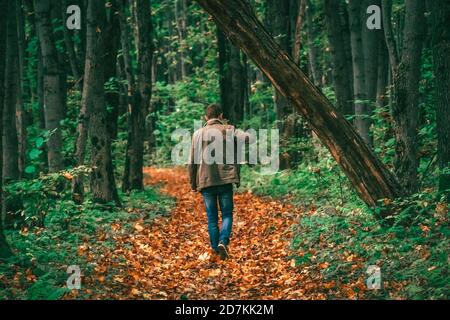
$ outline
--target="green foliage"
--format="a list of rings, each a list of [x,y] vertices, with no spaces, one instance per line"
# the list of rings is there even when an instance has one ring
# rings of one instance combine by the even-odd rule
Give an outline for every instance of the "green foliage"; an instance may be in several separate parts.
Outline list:
[[[57,207],[61,204],[61,200],[65,200],[70,199],[70,188],[67,188],[68,182],[73,176],[84,175],[90,172],[90,168],[80,167],[74,169],[58,173],[43,175],[38,178],[18,181],[13,182],[5,186],[6,203],[19,203],[20,207],[14,212],[9,212],[12,216],[14,227],[22,226],[31,227],[35,226],[44,227],[44,222],[47,214],[51,214],[55,210],[65,215],[69,215],[72,208],[66,206],[66,204],[62,207]]]
[[[416,195],[408,201],[408,205],[392,219],[390,224],[380,224],[369,211],[356,209],[348,211],[340,210],[331,212],[322,207],[302,218],[296,231],[298,235],[293,242],[293,249],[301,253],[296,259],[298,265],[312,272],[318,272],[325,281],[334,281],[337,289],[367,279],[367,266],[374,265],[380,267],[383,286],[381,290],[368,291],[361,297],[383,299],[403,298],[414,299],[448,299],[450,292],[450,282],[448,250],[450,243],[448,236],[449,217],[447,204],[436,200],[436,193],[424,193]],[[331,299],[334,294],[332,290],[328,294]],[[326,266],[324,269],[317,266]]]
[[[243,167],[243,187],[255,193],[284,199],[302,207],[305,213],[295,228],[295,234],[292,244],[296,264],[303,273],[315,274],[321,281],[334,284],[326,293],[328,298],[339,298],[343,287],[352,287],[359,298],[388,299],[400,298],[417,299],[449,299],[450,283],[448,248],[450,248],[449,231],[449,211],[444,196],[431,189],[391,203],[386,203],[389,208],[399,208],[392,217],[384,221],[378,218],[380,212],[387,209],[380,206],[374,213],[368,209],[356,195],[337,165],[324,148],[313,149],[311,145],[306,145],[302,154],[303,159],[298,167],[271,175],[261,175],[256,168]],[[371,264],[381,268],[383,286],[381,290],[372,290],[358,291],[360,285],[366,286],[367,269]]]
[[[6,230],[6,236],[15,254],[12,258],[0,264],[0,299],[59,299],[69,292],[66,283],[68,276],[66,272],[68,266],[77,265],[81,267],[83,279],[91,276],[94,271],[94,265],[86,260],[86,256],[80,253],[79,247],[89,247],[96,244],[100,251],[96,253],[102,255],[101,250],[112,250],[115,245],[111,224],[121,225],[122,232],[128,233],[132,232],[134,223],[139,220],[144,226],[151,222],[154,217],[165,214],[170,211],[174,204],[173,200],[162,196],[154,189],[149,188],[141,192],[134,192],[129,195],[121,195],[124,208],[102,208],[95,204],[89,199],[82,205],[77,205],[71,200],[65,197],[53,198],[45,198],[46,204],[40,205],[48,208],[47,213],[44,217],[45,228],[24,226],[19,230]],[[42,185],[51,184],[48,181],[59,180],[53,176],[43,178]],[[24,201],[25,207],[32,206],[35,200]],[[82,299],[87,295],[82,294],[78,297]],[[35,187],[42,190],[43,186]],[[101,240],[102,246],[97,245]]]

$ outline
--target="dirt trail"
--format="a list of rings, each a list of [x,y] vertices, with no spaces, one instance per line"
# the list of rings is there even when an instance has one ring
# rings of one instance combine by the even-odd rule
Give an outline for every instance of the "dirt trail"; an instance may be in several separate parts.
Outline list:
[[[235,195],[234,227],[230,247],[230,259],[222,262],[211,255],[207,230],[206,216],[200,194],[191,192],[185,171],[180,168],[159,169],[155,168],[145,168],[146,185],[163,184],[162,192],[176,198],[177,202],[176,206],[169,216],[156,218],[149,228],[136,228],[134,234],[124,236],[117,240],[122,242],[120,251],[115,253],[124,257],[118,268],[129,271],[114,280],[124,284],[108,294],[110,298],[130,297],[152,299],[308,299],[325,298],[322,294],[307,289],[316,286],[295,265],[289,248],[292,236],[292,228],[296,223],[301,213],[290,205],[275,201],[263,199],[247,192]]]

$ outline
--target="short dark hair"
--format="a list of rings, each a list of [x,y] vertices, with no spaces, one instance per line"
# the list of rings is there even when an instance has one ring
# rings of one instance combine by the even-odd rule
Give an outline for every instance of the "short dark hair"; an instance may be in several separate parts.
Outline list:
[[[217,104],[210,104],[206,109],[206,115],[208,119],[218,118],[223,112],[221,105]]]

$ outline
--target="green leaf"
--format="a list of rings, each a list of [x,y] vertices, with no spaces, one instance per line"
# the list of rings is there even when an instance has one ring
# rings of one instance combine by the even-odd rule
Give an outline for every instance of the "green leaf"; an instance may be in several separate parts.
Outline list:
[[[29,154],[30,158],[30,159],[34,160],[38,158],[41,155],[42,151],[38,149],[32,149]]]
[[[25,169],[25,173],[30,174],[34,174],[36,172],[36,168],[33,166],[27,166]]]
[[[45,142],[45,141],[42,137],[38,137],[35,142],[36,147],[39,148],[43,146]]]

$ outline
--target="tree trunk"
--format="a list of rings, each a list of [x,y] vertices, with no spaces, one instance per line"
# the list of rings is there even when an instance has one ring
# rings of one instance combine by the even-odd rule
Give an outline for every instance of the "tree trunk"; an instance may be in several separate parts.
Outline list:
[[[425,5],[423,0],[406,0],[405,23],[403,33],[402,51],[399,60],[399,64],[392,65],[392,72],[394,80],[394,100],[392,106],[392,114],[394,121],[394,128],[396,140],[396,148],[395,168],[400,181],[408,193],[412,193],[416,191],[418,187],[417,171],[419,162],[418,155],[418,130],[419,108],[419,83],[421,76],[420,72],[422,48],[424,34],[425,16]],[[394,55],[396,48],[390,48],[390,56]],[[391,61],[395,62],[396,58],[391,56]],[[388,45],[393,46],[391,42],[387,40]],[[389,28],[384,30],[389,34]],[[390,24],[389,20],[386,24]]]
[[[279,91],[290,100],[309,123],[311,127],[325,145],[342,168],[362,199],[370,206],[375,206],[378,200],[388,198],[392,199],[402,195],[402,189],[394,177],[374,155],[348,121],[339,113],[335,109],[318,88],[313,85],[289,56],[276,43],[256,17],[252,9],[245,0],[196,0],[212,17],[233,43],[241,48],[263,71]]]
[[[339,111],[345,115],[349,116],[354,114],[353,95],[353,80],[351,62],[347,60],[346,52],[351,49],[344,46],[349,43],[349,40],[345,41],[344,38],[350,39],[348,24],[343,22],[348,19],[345,13],[346,7],[345,1],[325,0],[324,6],[327,30],[331,53],[333,81],[337,102],[336,106]]]
[[[316,86],[320,86],[322,82],[322,72],[319,60],[319,50],[320,50],[317,46],[316,41],[319,32],[314,20],[315,9],[314,4],[311,0],[306,0],[306,13],[307,35],[308,49],[309,65],[313,81]]]
[[[382,31],[377,29],[371,30],[366,25],[366,21],[368,17],[366,10],[370,5],[375,5],[381,8],[381,0],[364,0],[361,15],[362,13],[362,29],[363,51],[364,59],[366,94],[366,98],[371,105],[368,106],[368,116],[372,115],[374,105],[376,100],[377,86],[378,60],[378,55]]]
[[[114,201],[118,206],[120,203],[115,182],[111,153],[111,144],[107,128],[107,113],[105,101],[104,78],[104,57],[106,21],[106,15],[104,1],[100,0],[89,0],[87,12],[86,62],[85,67],[84,97],[89,118],[89,136],[91,144],[91,161],[92,171],[90,183],[94,201],[101,203],[106,203]]]
[[[188,68],[186,58],[186,50],[187,46],[186,41],[186,36],[187,32],[186,27],[186,0],[175,0],[174,14],[177,27],[179,48],[178,46],[178,64],[180,79],[184,79],[188,74]]]
[[[370,136],[370,122],[368,118],[369,111],[366,101],[366,93],[364,57],[362,34],[362,5],[361,0],[349,0],[348,5],[348,10],[350,26],[352,59],[353,65],[353,86],[355,117],[355,127],[365,142],[370,146],[372,145],[372,140]]]
[[[220,77],[219,79],[221,103],[223,107],[225,118],[235,124],[243,120],[243,113],[245,102],[245,91],[246,85],[244,81],[245,80],[244,67],[242,63],[240,49],[232,44],[220,30],[217,30],[217,37],[218,41],[219,73]]]
[[[450,201],[450,103],[450,62],[449,58],[450,48],[450,32],[448,25],[450,18],[450,3],[447,1],[430,1],[431,7],[432,35],[432,49],[436,97],[436,118],[438,141],[438,161],[440,170],[439,187],[441,191],[446,191],[448,201]]]
[[[297,65],[300,63],[300,56],[302,44],[302,29],[304,21],[306,8],[306,1],[304,0],[299,0],[299,2],[298,7],[299,5],[297,16],[295,21],[294,42],[292,50],[292,56]]]
[[[16,17],[16,2],[11,0],[8,4],[8,12],[10,12],[7,18],[7,35],[6,64],[4,70],[5,74],[4,93],[4,104],[2,124],[3,134],[3,177],[4,181],[17,180],[20,176],[18,164],[18,133],[16,127],[16,106],[18,99],[18,95],[19,91],[18,84],[19,77],[18,73],[19,67],[17,53],[18,47]]]
[[[269,17],[267,19],[268,28],[275,40],[285,52],[289,53],[293,52],[294,33],[296,29],[290,27],[290,21],[295,20],[291,16],[296,16],[301,13],[298,11],[299,7],[295,8],[295,12],[289,11],[294,8],[291,5],[291,1],[287,0],[278,1],[274,0],[268,0],[267,5],[267,9]],[[293,107],[282,93],[276,90],[275,95],[275,100],[277,120],[277,124],[281,134],[281,144],[284,148],[288,145],[291,132],[297,132],[299,127],[298,122],[299,118],[297,114],[295,114]],[[291,152],[283,152],[280,161],[280,169],[284,170],[290,168],[295,156]],[[299,59],[294,57],[297,62]]]
[[[107,125],[111,140],[117,139],[118,130],[119,104],[119,96],[118,89],[120,85],[117,80],[118,79],[117,68],[117,55],[120,44],[120,25],[119,16],[117,13],[117,1],[111,1],[111,7],[108,19],[108,26],[106,32],[106,48],[105,50],[106,54],[104,58],[105,60],[105,79],[115,85],[114,87],[107,90],[106,93],[105,98],[108,110],[108,118]]]
[[[145,132],[145,123],[146,117],[149,111],[153,113],[151,109],[151,97],[152,83],[151,76],[153,52],[154,48],[153,45],[151,8],[149,0],[137,0],[137,6],[139,9],[137,12],[138,63],[137,70],[137,76],[138,80],[137,91],[134,95],[135,97],[130,105],[130,114],[129,112],[130,124],[127,148],[127,159],[128,171],[124,176],[124,182],[123,187],[124,191],[139,190],[143,190],[143,160]],[[150,122],[153,128],[154,121]]]
[[[82,92],[82,76],[81,72],[80,63],[76,54],[74,44],[72,40],[72,35],[69,29],[65,25],[67,17],[66,11],[68,6],[68,0],[62,0],[61,8],[61,12],[62,22],[64,26],[63,30],[64,42],[66,51],[70,65],[71,70],[73,78],[74,78],[76,87]]]
[[[378,49],[378,60],[377,83],[377,93],[376,104],[378,108],[386,107],[387,102],[387,89],[389,77],[389,57],[386,45],[384,40],[384,36],[380,34],[380,43]]]
[[[26,81],[25,74],[25,54],[26,44],[24,28],[24,21],[22,5],[22,1],[17,1],[16,11],[17,31],[18,45],[17,49],[19,65],[18,80],[17,106],[16,109],[16,126],[18,133],[18,141],[19,157],[18,155],[20,179],[24,175],[26,151],[27,133],[26,129],[27,127],[27,115],[24,107],[25,91],[25,85]]]
[[[36,124],[39,129],[43,132],[45,131],[44,99],[44,75],[41,50],[38,42],[35,54],[30,53],[36,60],[34,68],[27,72],[36,72],[36,76],[35,93],[31,94],[35,96],[35,100],[37,100],[37,104],[35,108],[32,108],[31,113],[32,122]],[[38,38],[37,26],[33,0],[25,0],[24,2],[27,12],[26,18],[28,16],[31,35],[30,39],[35,36]],[[43,151],[40,156],[39,163],[40,164],[39,169],[40,172],[47,172],[47,148],[45,144],[41,149]],[[34,82],[30,81],[30,85]]]
[[[57,172],[63,168],[62,145],[62,139],[60,122],[63,118],[64,110],[64,95],[62,88],[57,52],[55,44],[50,16],[50,0],[34,0],[34,5],[36,13],[36,19],[39,41],[42,54],[42,59],[44,75],[44,106],[46,128],[51,134],[48,139],[47,145],[48,149],[48,166],[50,172]]]
[[[3,143],[0,137],[0,260],[9,257],[12,253],[6,240],[3,230],[3,178]],[[6,32],[0,32],[0,123],[3,123],[4,92],[4,87],[6,56]],[[8,4],[11,2],[1,1],[0,4],[0,30],[7,30],[8,11]]]

